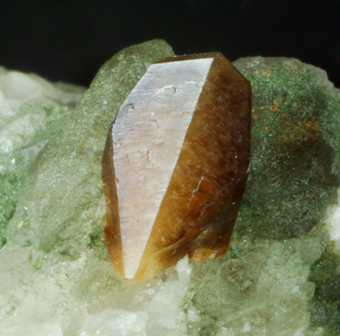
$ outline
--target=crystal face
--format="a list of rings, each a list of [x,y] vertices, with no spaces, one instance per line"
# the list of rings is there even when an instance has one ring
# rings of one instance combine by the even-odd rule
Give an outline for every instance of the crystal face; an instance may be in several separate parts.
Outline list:
[[[250,155],[250,128],[251,90],[249,82],[219,53],[209,53],[168,58],[158,63],[151,65],[125,101],[110,128],[103,158],[103,185],[106,198],[107,218],[105,237],[115,271],[120,277],[137,282],[149,279],[161,271],[176,264],[185,254],[199,262],[208,257],[217,257],[226,251],[235,221],[247,178]]]

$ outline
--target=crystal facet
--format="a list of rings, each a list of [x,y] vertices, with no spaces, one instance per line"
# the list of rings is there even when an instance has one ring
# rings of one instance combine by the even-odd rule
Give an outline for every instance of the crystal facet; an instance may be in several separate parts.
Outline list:
[[[250,155],[250,132],[251,88],[249,83],[220,53],[206,53],[168,58],[158,63],[151,65],[125,101],[110,128],[103,158],[103,181],[107,212],[106,241],[115,271],[120,277],[137,282],[151,278],[160,271],[174,265],[186,255],[198,261],[223,254],[227,248],[239,208],[247,177]]]

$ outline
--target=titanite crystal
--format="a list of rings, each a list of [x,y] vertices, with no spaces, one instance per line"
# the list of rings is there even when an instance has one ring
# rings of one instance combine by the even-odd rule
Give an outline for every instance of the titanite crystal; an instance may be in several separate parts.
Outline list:
[[[175,265],[185,254],[197,261],[221,255],[226,251],[240,204],[248,173],[250,154],[250,132],[251,88],[249,83],[219,52],[168,58],[150,66],[122,106],[109,131],[103,158],[103,181],[107,211],[106,241],[115,271],[120,277],[137,282],[149,279],[162,270]]]

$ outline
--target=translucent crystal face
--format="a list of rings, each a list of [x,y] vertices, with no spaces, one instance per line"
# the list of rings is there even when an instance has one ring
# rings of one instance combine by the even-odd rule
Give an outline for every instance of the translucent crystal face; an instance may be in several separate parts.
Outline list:
[[[169,63],[163,63],[151,65],[146,73],[136,86],[120,109],[112,129],[113,147],[114,154],[113,160],[116,177],[124,269],[124,278],[133,278],[137,270],[148,240],[160,206],[176,164],[201,91],[205,81],[213,59],[208,58]]]
[[[246,171],[249,163],[250,115],[250,85],[221,54],[205,54],[172,58],[150,66],[124,103],[111,127],[103,159],[103,180],[107,203],[107,217],[106,238],[112,261],[117,273],[122,277],[136,281],[148,279],[162,270],[175,264],[181,258],[187,254],[197,260],[219,255],[226,250],[243,191],[247,175]]]

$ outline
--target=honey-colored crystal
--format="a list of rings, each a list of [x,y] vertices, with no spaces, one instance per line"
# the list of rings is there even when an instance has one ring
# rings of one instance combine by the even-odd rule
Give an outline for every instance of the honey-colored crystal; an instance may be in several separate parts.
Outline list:
[[[234,225],[247,179],[250,156],[250,130],[251,88],[249,83],[220,53],[206,53],[168,58],[150,66],[122,106],[109,131],[103,158],[103,185],[106,198],[107,222],[105,237],[114,269],[119,277],[137,282],[149,279],[161,271],[174,265],[186,255],[197,261],[223,254],[227,249]]]

